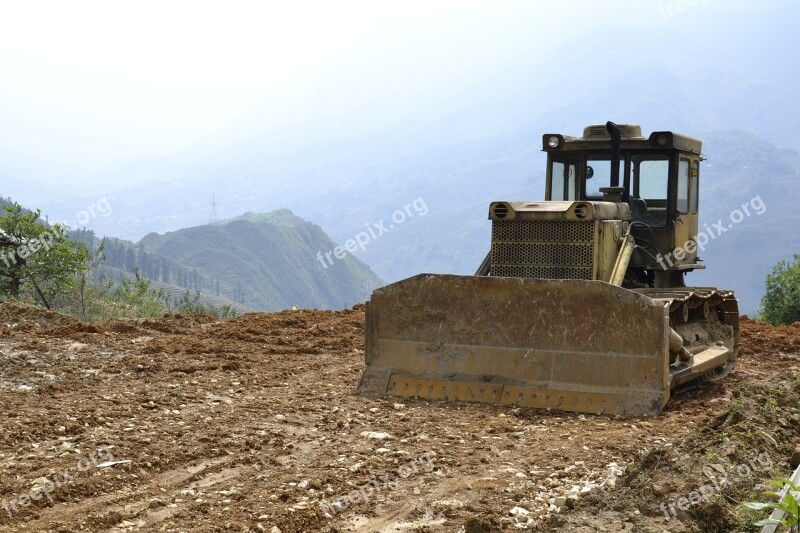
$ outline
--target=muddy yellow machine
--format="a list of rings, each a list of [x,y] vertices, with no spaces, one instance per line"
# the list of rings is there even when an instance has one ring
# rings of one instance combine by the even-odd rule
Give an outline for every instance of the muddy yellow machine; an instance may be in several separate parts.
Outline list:
[[[639,126],[609,124],[586,127],[581,138],[552,134],[543,135],[543,148],[547,153],[546,202],[492,202],[489,208],[492,230],[491,250],[474,276],[421,274],[374,291],[366,308],[366,369],[357,388],[361,393],[491,403],[579,412],[653,416],[661,411],[673,391],[697,380],[718,379],[730,373],[737,357],[739,325],[738,305],[732,291],[685,285],[684,274],[703,267],[697,254],[700,140],[664,130],[643,138]]]

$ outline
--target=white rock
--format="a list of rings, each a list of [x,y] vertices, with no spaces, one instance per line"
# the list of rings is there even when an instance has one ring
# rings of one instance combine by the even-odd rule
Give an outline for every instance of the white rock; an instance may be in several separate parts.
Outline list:
[[[510,515],[515,517],[520,516],[527,517],[530,513],[531,512],[526,509],[518,506],[514,506],[509,512]]]
[[[434,507],[441,508],[458,509],[464,506],[464,504],[462,501],[455,499],[450,499],[446,500],[441,500],[434,502]]]
[[[394,402],[393,407],[395,410],[401,410],[405,408],[405,404],[399,403],[395,403]]]
[[[380,440],[386,440],[391,438],[391,435],[385,432],[364,431],[360,435],[367,438],[371,439]]]

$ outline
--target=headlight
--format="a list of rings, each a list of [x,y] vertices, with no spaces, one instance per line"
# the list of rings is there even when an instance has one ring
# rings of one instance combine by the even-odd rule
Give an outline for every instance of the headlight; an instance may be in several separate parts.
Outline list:
[[[509,210],[508,206],[504,203],[495,204],[493,209],[495,217],[499,219],[503,219],[507,217]]]
[[[660,147],[664,147],[668,146],[669,142],[669,137],[667,134],[661,133],[663,134],[658,134],[655,139],[655,141],[656,145]]]
[[[559,137],[555,135],[552,135],[547,138],[547,143],[548,147],[552,148],[556,148],[560,145],[560,141]]]

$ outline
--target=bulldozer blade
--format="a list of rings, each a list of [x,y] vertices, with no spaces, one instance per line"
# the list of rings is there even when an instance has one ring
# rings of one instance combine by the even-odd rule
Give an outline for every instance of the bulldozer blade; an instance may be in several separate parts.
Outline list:
[[[644,295],[600,281],[534,279],[421,274],[374,291],[366,309],[366,367],[358,388],[360,393],[443,400],[470,401],[577,412],[638,416],[659,414],[670,396],[669,345],[669,316],[666,304]]]

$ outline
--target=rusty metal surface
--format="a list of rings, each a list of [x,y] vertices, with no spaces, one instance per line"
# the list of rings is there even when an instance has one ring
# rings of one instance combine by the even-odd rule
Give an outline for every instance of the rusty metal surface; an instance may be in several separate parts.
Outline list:
[[[657,415],[670,397],[668,311],[664,303],[641,294],[598,281],[554,280],[421,274],[375,291],[367,307],[366,369],[359,386],[359,392],[551,408],[580,412],[644,415]]]

